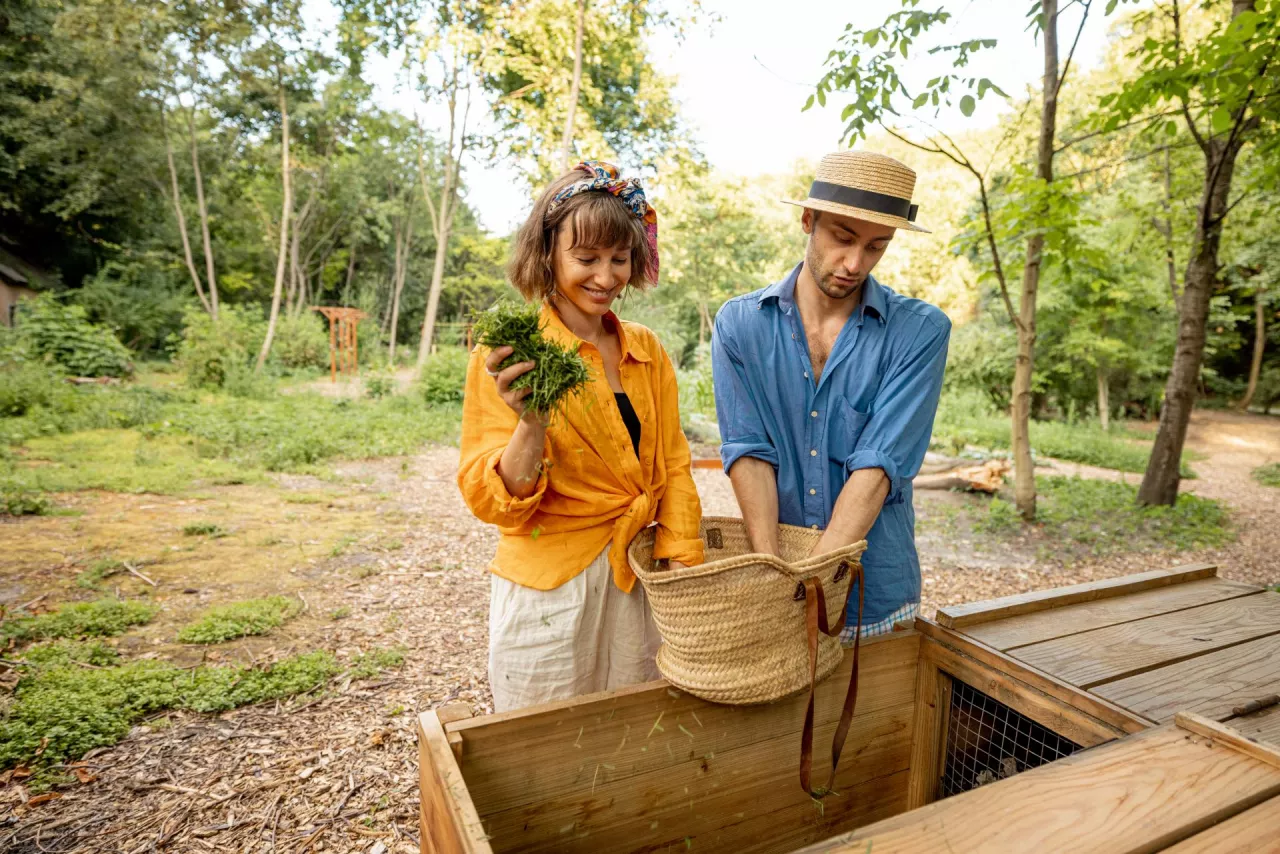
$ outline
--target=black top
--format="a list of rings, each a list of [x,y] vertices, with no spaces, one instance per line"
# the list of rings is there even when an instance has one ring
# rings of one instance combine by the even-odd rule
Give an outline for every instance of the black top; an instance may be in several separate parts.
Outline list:
[[[615,398],[622,418],[630,436],[634,451],[638,458],[641,432],[641,423],[628,396],[624,393],[615,393]]]

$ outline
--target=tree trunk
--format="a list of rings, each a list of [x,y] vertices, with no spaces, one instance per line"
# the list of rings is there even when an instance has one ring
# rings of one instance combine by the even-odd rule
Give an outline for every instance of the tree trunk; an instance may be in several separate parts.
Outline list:
[[[1240,411],[1244,412],[1248,410],[1251,405],[1256,394],[1265,349],[1266,337],[1266,311],[1265,292],[1259,289],[1255,292],[1255,338],[1247,388],[1244,396],[1239,405]]]
[[[1160,230],[1165,239],[1166,268],[1170,291],[1174,306],[1177,311],[1180,297],[1178,287],[1173,237],[1172,198],[1172,175],[1170,150],[1166,147],[1164,154],[1164,195],[1162,203],[1165,214],[1164,224]]]
[[[712,327],[712,321],[709,310],[705,302],[700,299],[697,303],[697,307],[699,315],[699,339],[698,343],[700,348],[704,344]]]
[[[357,246],[354,242],[350,247],[349,252],[349,260],[346,272],[341,302],[344,306],[349,305],[350,297],[350,292],[353,281],[356,264],[357,252]]]
[[[162,106],[161,111],[162,125],[172,189],[172,201],[183,248],[185,262],[192,279],[197,295],[206,311],[216,317],[214,310],[205,293],[198,273],[195,266],[184,214],[182,209],[180,192],[172,147],[167,132],[167,118]]]
[[[1099,364],[1096,368],[1097,390],[1097,403],[1100,426],[1104,432],[1109,430],[1109,387],[1107,371]]]
[[[261,372],[271,348],[278,320],[286,270],[289,230],[289,218],[292,202],[291,171],[289,153],[289,118],[284,90],[280,89],[280,106],[282,121],[282,204],[280,230],[277,263],[269,321],[263,344],[257,359],[255,370]]]
[[[1194,403],[1201,370],[1210,300],[1217,279],[1219,243],[1236,157],[1240,148],[1239,140],[1228,145],[1227,138],[1210,139],[1205,142],[1205,181],[1192,252],[1186,271],[1179,307],[1179,325],[1172,369],[1167,381],[1157,434],[1138,495],[1140,504],[1172,506],[1176,501],[1180,480],[1180,465],[1187,428]]]
[[[188,114],[192,163],[195,182],[197,204],[201,227],[207,279],[207,288],[211,305],[211,315],[217,320],[219,303],[214,258],[212,249],[208,210],[203,189],[202,171],[200,163],[196,128],[194,118],[194,106]]]
[[[566,171],[572,166],[571,157],[575,115],[580,93],[586,0],[578,0],[577,12],[574,67],[560,152],[560,161]]]
[[[456,205],[457,191],[461,161],[466,149],[466,128],[470,105],[470,89],[467,94],[467,101],[458,138],[458,154],[454,157],[455,123],[458,78],[455,72],[448,102],[450,121],[448,147],[445,165],[444,183],[438,207],[432,205],[427,189],[425,164],[421,165],[419,172],[424,196],[433,215],[436,240],[436,250],[426,310],[423,323],[415,372],[420,372],[430,352],[433,343],[435,322],[443,283],[443,273]]]
[[[1043,255],[1044,239],[1042,234],[1035,234],[1028,238],[1019,311],[1018,345],[1012,394],[1012,439],[1015,467],[1015,495],[1018,512],[1028,522],[1036,516],[1036,487],[1029,432],[1031,404],[1031,386],[1034,367],[1034,348],[1036,337],[1036,302]],[[1043,4],[1044,26],[1044,59],[1043,102],[1038,151],[1038,176],[1047,184],[1053,181],[1053,163],[1058,86],[1057,0],[1046,0]]]
[[[413,225],[411,206],[405,218],[405,226],[396,228],[396,248],[390,328],[390,340],[389,359],[394,369],[395,363],[395,354],[398,331],[398,321],[401,298],[407,275],[407,264],[411,248]]]

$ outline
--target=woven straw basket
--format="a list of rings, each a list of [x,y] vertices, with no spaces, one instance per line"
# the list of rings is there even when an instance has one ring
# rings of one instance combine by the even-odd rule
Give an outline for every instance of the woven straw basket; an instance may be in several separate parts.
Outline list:
[[[816,579],[824,590],[827,622],[834,625],[842,615],[851,582],[857,573],[866,541],[812,559],[807,556],[820,537],[819,531],[780,524],[779,541],[783,559],[751,552],[744,522],[737,518],[709,517],[702,519],[701,535],[706,547],[706,564],[674,570],[661,568],[653,558],[654,528],[645,529],[632,541],[628,553],[630,566],[643,584],[664,642],[657,656],[658,669],[670,683],[705,700],[727,704],[766,703],[812,687],[806,623],[805,579]],[[829,676],[843,658],[840,639],[822,634],[818,638],[817,680]]]

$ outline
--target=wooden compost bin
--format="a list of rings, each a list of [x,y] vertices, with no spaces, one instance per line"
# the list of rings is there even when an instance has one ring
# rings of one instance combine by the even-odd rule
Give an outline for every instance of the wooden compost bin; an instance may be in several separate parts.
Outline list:
[[[805,695],[762,706],[736,707],[706,703],[660,682],[484,717],[454,705],[420,715],[422,850],[436,852],[722,852],[867,851],[1009,850],[1176,851],[1272,850],[1280,844],[1280,748],[1280,706],[1241,707],[1280,690],[1280,595],[1218,579],[1212,566],[1150,573],[943,610],[937,618],[864,643],[858,704],[833,794],[818,805],[802,791],[796,778]],[[828,750],[851,664],[849,658],[818,688],[813,779],[826,779]],[[1257,819],[1275,832],[1255,837],[1240,849],[1228,847],[1253,832]]]

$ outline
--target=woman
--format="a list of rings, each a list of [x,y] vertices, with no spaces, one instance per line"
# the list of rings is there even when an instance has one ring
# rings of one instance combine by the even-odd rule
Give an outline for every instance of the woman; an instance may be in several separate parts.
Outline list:
[[[497,370],[512,348],[475,349],[467,372],[458,485],[475,516],[500,528],[501,538],[491,568],[489,672],[496,712],[659,678],[653,659],[660,642],[643,589],[627,565],[626,546],[642,528],[657,522],[655,557],[668,559],[673,567],[702,563],[700,504],[690,472],[690,453],[680,425],[674,368],[655,335],[642,325],[619,320],[610,307],[629,287],[644,288],[657,280],[656,217],[636,180],[620,180],[613,165],[588,160],[555,181],[541,195],[518,235],[507,275],[527,300],[541,300],[544,334],[578,351],[593,375],[583,393],[571,397],[547,423],[524,409],[525,390],[512,390],[512,381],[535,367],[530,361]]]

